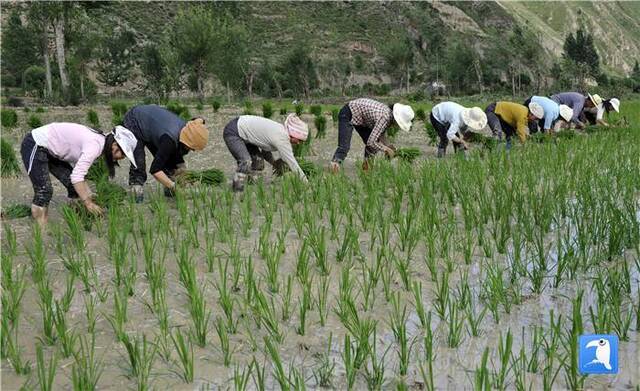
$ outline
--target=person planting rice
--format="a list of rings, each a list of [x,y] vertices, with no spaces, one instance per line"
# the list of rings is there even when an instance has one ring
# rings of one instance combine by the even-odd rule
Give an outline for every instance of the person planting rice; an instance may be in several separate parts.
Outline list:
[[[557,103],[569,106],[573,111],[573,115],[571,119],[571,124],[575,125],[578,129],[582,129],[586,126],[580,119],[583,110],[595,108],[602,104],[602,99],[597,94],[593,95],[589,94],[585,96],[580,93],[574,92],[563,92],[551,96],[551,99]]]
[[[516,132],[522,144],[525,142],[528,135],[528,125],[529,121],[536,121],[544,118],[544,109],[537,103],[533,102],[529,103],[528,107],[517,103],[502,101],[490,104],[485,110],[488,123],[491,129],[496,136],[501,139],[503,135],[506,137],[506,147],[508,151],[511,147],[511,138]]]
[[[563,104],[559,104],[549,98],[541,96],[532,96],[525,101],[524,105],[528,107],[529,103],[534,102],[540,105],[543,109],[544,113],[544,117],[537,122],[533,122],[535,131],[540,128],[542,132],[550,132],[553,126],[553,131],[557,131],[562,127],[569,124],[573,116],[573,110],[568,106]]]
[[[396,125],[405,131],[409,131],[415,114],[410,106],[399,103],[390,106],[372,99],[361,98],[350,101],[340,111],[338,117],[338,146],[333,156],[330,168],[333,173],[337,172],[350,149],[353,130],[355,129],[365,144],[363,169],[368,169],[368,160],[382,150],[389,159],[394,156],[395,147],[387,143],[384,134],[391,126]]]
[[[53,190],[49,175],[53,174],[66,188],[70,199],[80,199],[89,212],[99,215],[103,213],[102,208],[93,202],[90,189],[85,179],[87,173],[93,162],[102,155],[106,164],[110,177],[115,176],[115,168],[117,161],[126,157],[135,165],[133,157],[137,142],[135,136],[129,131],[119,126],[114,131],[105,135],[83,125],[72,123],[50,123],[50,124],[34,129],[25,136],[21,145],[21,154],[23,162],[33,186],[34,194],[31,209],[32,216],[42,228],[46,226],[48,215],[48,206],[53,194]]]
[[[591,125],[601,125],[607,127],[610,125],[604,120],[605,111],[607,114],[613,111],[619,113],[620,101],[618,98],[612,98],[603,100],[596,94],[593,95],[596,101],[601,100],[603,101],[597,106],[583,109],[582,116],[581,114],[580,120]]]
[[[140,105],[132,108],[124,116],[123,125],[133,133],[139,142],[134,152],[135,163],[131,165],[129,175],[129,183],[136,198],[136,202],[143,202],[143,186],[147,179],[144,147],[147,147],[154,157],[148,172],[165,187],[165,195],[171,196],[175,188],[175,177],[185,170],[184,156],[191,151],[202,151],[207,144],[209,133],[203,118],[195,118],[187,122],[172,112],[157,105]]]
[[[306,140],[308,136],[308,125],[294,114],[290,114],[286,119],[283,125],[275,121],[262,117],[247,115],[242,115],[230,121],[225,127],[223,133],[223,138],[229,150],[237,163],[237,170],[234,176],[232,186],[233,190],[238,192],[244,190],[244,185],[247,177],[252,171],[256,172],[264,170],[264,161],[269,162],[278,172],[287,166],[306,183],[307,179],[294,156],[292,146]],[[279,159],[274,160],[272,152],[279,152]]]
[[[437,157],[440,158],[446,154],[446,149],[449,141],[452,141],[455,151],[460,149],[464,152],[469,148],[463,137],[467,130],[479,131],[486,126],[487,122],[486,114],[479,107],[467,108],[454,102],[442,102],[432,108],[430,116],[430,121],[438,134],[440,139],[438,147]]]

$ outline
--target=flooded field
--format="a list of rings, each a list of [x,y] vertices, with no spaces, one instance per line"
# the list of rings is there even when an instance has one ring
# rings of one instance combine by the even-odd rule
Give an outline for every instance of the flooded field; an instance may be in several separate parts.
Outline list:
[[[216,188],[192,187],[167,200],[153,179],[147,182],[144,204],[127,203],[110,209],[105,219],[85,223],[80,215],[64,207],[66,191],[54,180],[51,226],[41,235],[27,218],[2,222],[2,389],[82,389],[165,389],[169,390],[266,389],[561,389],[636,389],[640,388],[640,146],[637,128],[611,128],[551,142],[530,143],[509,152],[474,148],[466,160],[450,153],[439,161],[420,120],[410,133],[399,133],[393,143],[399,147],[418,147],[423,155],[413,164],[379,158],[370,173],[359,170],[364,145],[356,135],[341,175],[319,174],[306,185],[291,176],[275,178],[265,169],[264,180],[249,186],[243,194],[232,194],[228,184]],[[577,369],[577,336],[592,333],[613,333],[620,338],[618,375],[582,376]],[[223,128],[241,109],[191,111],[192,115],[204,115],[212,135],[206,150],[185,157],[190,169],[220,168],[230,180],[236,165],[221,138]],[[337,143],[336,126],[327,112],[327,137],[313,140],[308,160],[326,168]],[[29,203],[33,192],[26,177],[2,179],[2,205]],[[86,122],[86,108],[50,108],[42,116],[43,122],[64,121]],[[117,169],[116,183],[126,186],[128,164]],[[102,125],[111,124],[110,109],[97,108]],[[8,135],[16,147],[27,128]],[[625,108],[638,115],[638,104]],[[313,130],[313,116],[303,116]]]

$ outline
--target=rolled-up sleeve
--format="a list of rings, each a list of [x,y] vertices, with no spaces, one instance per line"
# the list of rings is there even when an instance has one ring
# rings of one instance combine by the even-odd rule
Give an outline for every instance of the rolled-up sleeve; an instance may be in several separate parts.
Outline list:
[[[104,146],[105,145],[97,142],[92,142],[83,146],[81,154],[72,171],[70,177],[71,184],[75,184],[84,181],[87,173],[94,161],[101,156]]]
[[[456,136],[460,129],[460,122],[461,121],[458,120],[451,122],[446,135],[449,140],[453,140]]]

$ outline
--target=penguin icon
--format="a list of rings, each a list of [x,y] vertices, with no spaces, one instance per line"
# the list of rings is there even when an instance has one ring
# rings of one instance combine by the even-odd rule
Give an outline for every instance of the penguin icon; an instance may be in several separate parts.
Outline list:
[[[602,364],[608,370],[613,369],[610,363],[611,349],[608,339],[601,338],[599,339],[595,339],[591,341],[586,344],[586,348],[596,348],[595,357],[597,357],[591,361],[585,365]]]

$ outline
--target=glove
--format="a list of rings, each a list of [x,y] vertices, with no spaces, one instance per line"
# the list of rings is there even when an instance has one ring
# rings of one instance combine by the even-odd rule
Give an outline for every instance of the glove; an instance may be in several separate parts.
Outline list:
[[[274,175],[281,176],[287,171],[288,167],[285,162],[281,159],[277,159],[272,163]]]
[[[144,200],[144,190],[142,185],[133,185],[131,188],[132,196],[133,194],[136,203],[142,203]]]

